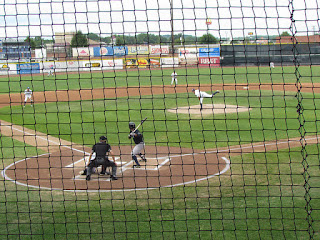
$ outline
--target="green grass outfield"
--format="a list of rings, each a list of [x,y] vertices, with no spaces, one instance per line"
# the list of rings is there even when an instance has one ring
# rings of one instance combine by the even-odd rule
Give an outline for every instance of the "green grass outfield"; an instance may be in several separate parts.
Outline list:
[[[157,69],[145,70],[147,69],[124,71],[112,71],[100,73],[96,72],[88,73],[71,73],[67,74],[59,73],[54,77],[44,74],[13,76],[0,78],[0,94],[7,93],[18,93],[24,91],[28,86],[34,91],[68,90],[77,89],[86,89],[110,87],[142,86],[161,85],[169,85],[171,82],[171,77],[172,69],[163,68],[162,70]],[[293,66],[285,66],[272,69],[268,67],[263,67],[211,68],[179,68],[176,70],[178,75],[178,82],[180,85],[185,84],[222,84],[267,83],[272,84],[291,83],[295,83],[298,77],[300,82],[305,83],[311,83],[320,82],[320,66],[301,66],[298,70]]]
[[[177,187],[134,192],[98,193],[78,193],[41,190],[20,186],[0,180],[0,239],[101,239],[293,239],[309,239],[305,194],[305,181],[303,167],[308,168],[308,187],[311,201],[313,222],[311,230],[315,231],[314,239],[319,239],[320,220],[319,187],[319,145],[311,145],[306,147],[308,164],[302,164],[301,148],[285,149],[277,152],[248,154],[231,157],[231,169],[224,175],[194,184]],[[0,108],[1,119],[74,142],[83,143],[89,146],[95,142],[94,135],[107,134],[111,145],[120,144],[129,144],[128,136],[128,121],[138,121],[144,117],[149,117],[142,129],[147,144],[155,144],[196,148],[200,149],[296,137],[300,136],[298,116],[296,110],[297,100],[294,92],[260,91],[224,91],[213,99],[214,103],[234,104],[253,108],[250,112],[245,113],[200,117],[168,113],[165,109],[198,104],[198,99],[192,94],[187,93],[100,100],[36,104],[32,109],[29,105],[24,109],[20,106]],[[160,69],[158,72],[141,71],[137,72],[116,72],[117,77],[94,77],[88,74],[68,76],[68,86],[65,75],[57,75],[62,80],[45,80],[40,76],[24,76],[20,79],[0,80],[2,94],[13,90],[19,92],[32,82],[33,91],[103,87],[134,85],[149,85],[152,78],[152,84],[163,85]],[[0,144],[1,170],[16,160],[44,153],[40,150],[2,135]],[[320,94],[302,93],[304,129],[307,135],[314,135],[318,133]],[[245,82],[251,81],[259,82],[258,71],[270,71],[268,68],[231,69],[213,69],[214,79],[218,79],[218,71],[242,71],[230,76],[224,72],[219,82],[232,83],[235,78]],[[294,68],[275,69],[280,72],[272,76],[272,81],[295,83]],[[216,81],[201,73],[210,69],[193,69],[189,79],[192,83],[211,83]],[[300,73],[304,72],[304,81],[309,82],[316,79],[309,76],[319,76],[318,68],[299,68]],[[138,81],[136,76],[150,73],[160,76],[144,76]],[[166,76],[170,85],[170,69],[163,72]],[[210,103],[211,99],[205,99],[205,103]],[[271,77],[269,72],[262,75]]]
[[[96,141],[97,137],[107,133],[109,141],[112,145],[129,144],[128,136],[128,122],[133,121],[137,123],[146,116],[149,120],[144,124],[142,129],[145,137],[146,145],[166,145],[197,148],[206,149],[243,143],[260,142],[286,138],[300,137],[298,115],[296,108],[298,102],[294,93],[273,92],[267,91],[224,91],[212,99],[205,99],[205,103],[218,103],[250,107],[251,111],[242,113],[209,115],[204,117],[182,114],[168,113],[166,109],[200,104],[197,98],[191,93],[174,94],[125,98],[101,100],[68,102],[53,102],[37,104],[33,107],[12,106],[0,108],[1,119],[19,125],[23,125],[29,128],[70,141],[90,146]],[[305,117],[314,121],[305,122],[305,128],[308,134],[315,134],[319,128],[319,121],[313,111],[315,107],[320,105],[320,99],[314,99],[312,94],[304,93],[303,105],[305,110]]]

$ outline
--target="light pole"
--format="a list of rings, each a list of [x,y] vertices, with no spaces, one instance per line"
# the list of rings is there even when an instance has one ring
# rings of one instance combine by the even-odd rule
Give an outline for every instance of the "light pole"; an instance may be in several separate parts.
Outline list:
[[[173,15],[173,0],[170,0],[170,4],[171,20],[171,38],[172,44],[171,42],[172,52],[173,57],[174,55],[174,30]]]

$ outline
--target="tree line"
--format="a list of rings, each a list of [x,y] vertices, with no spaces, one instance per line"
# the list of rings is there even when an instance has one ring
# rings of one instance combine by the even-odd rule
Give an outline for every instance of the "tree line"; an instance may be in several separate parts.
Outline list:
[[[118,46],[127,45],[131,45],[154,44],[158,44],[167,45],[172,44],[172,35],[158,35],[147,33],[141,33],[134,36],[124,35],[114,35],[112,39],[112,37],[102,37],[94,33],[84,34],[80,31],[77,31],[73,37],[71,41],[71,47],[85,47],[89,46],[89,39],[96,41],[100,43],[110,44],[114,38],[115,40],[114,45]],[[174,45],[183,45],[204,44],[214,44],[219,43],[220,39],[216,38],[216,37],[209,33],[205,34],[200,37],[196,37],[191,35],[184,35],[182,33],[174,35]],[[29,42],[32,49],[39,48],[43,47],[46,43],[54,43],[54,40],[47,40],[38,36],[33,38],[28,37],[23,41]],[[279,36],[291,36],[288,32],[284,32]]]
[[[124,35],[114,35],[113,37],[115,41],[114,45],[118,46],[125,45],[132,45],[139,44],[137,45],[148,44],[158,44],[167,45],[172,43],[172,39],[171,35],[158,35],[146,33],[141,33],[134,36]],[[96,41],[100,43],[110,44],[112,41],[112,37],[102,37],[94,33],[84,34],[80,31],[76,32],[71,41],[71,47],[87,47],[89,44],[89,39]],[[194,36],[190,35],[183,35],[182,33],[174,35],[174,41],[175,45],[183,44],[184,45],[199,43],[202,44],[214,44],[219,42],[219,39],[215,37],[211,34],[205,34],[198,38]],[[44,47],[45,43],[54,43],[54,40],[48,40],[37,36],[34,38],[28,37],[23,41],[29,42],[32,49]]]

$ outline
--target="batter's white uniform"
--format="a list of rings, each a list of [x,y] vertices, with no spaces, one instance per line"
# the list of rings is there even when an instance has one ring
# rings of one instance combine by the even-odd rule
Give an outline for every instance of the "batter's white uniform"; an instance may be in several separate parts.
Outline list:
[[[131,153],[133,155],[137,155],[141,153],[145,147],[145,146],[144,142],[140,142],[142,143],[136,144]]]
[[[178,84],[177,79],[177,73],[175,72],[174,71],[171,75],[172,78],[171,85],[174,83],[177,85]]]

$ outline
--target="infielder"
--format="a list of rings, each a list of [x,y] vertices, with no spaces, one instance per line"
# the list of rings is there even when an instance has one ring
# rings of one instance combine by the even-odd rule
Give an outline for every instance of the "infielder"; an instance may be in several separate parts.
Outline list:
[[[176,86],[178,84],[177,77],[177,72],[176,74],[175,69],[171,75],[172,79],[171,84],[172,85],[175,83]]]
[[[270,62],[270,68],[275,68],[274,62]]]
[[[31,105],[32,107],[33,105],[32,106],[33,101],[32,97],[33,95],[32,91],[28,86],[26,90],[25,88],[24,95],[25,95],[24,106],[25,107],[27,100],[30,99]]]
[[[55,66],[53,65],[51,66],[50,67],[48,72],[48,76],[52,76],[55,74],[53,74]]]
[[[90,162],[87,167],[86,172],[86,181],[90,181],[91,177],[92,169],[101,165],[102,165],[102,172],[99,174],[105,174],[106,168],[108,167],[112,167],[112,172],[111,179],[113,180],[117,180],[118,178],[116,177],[117,165],[115,162],[115,158],[110,145],[106,143],[108,137],[102,136],[99,138],[99,142],[92,146],[92,152],[89,157]],[[108,157],[109,153],[112,157],[114,161],[109,161]],[[93,153],[97,154],[96,155],[95,159],[91,160]]]
[[[141,158],[141,160],[146,162],[146,158],[145,157],[142,153],[145,147],[143,136],[143,134],[138,130],[139,129],[135,130],[136,126],[134,122],[130,122],[129,125],[130,133],[128,136],[129,139],[133,138],[133,139],[135,143],[136,144],[131,153],[132,157],[132,158],[136,164],[137,165],[133,165],[133,167],[137,167],[138,168],[141,166],[137,159],[137,156],[135,155],[139,155]]]
[[[192,91],[195,95],[196,96],[199,98],[200,102],[200,110],[202,110],[203,99],[206,98],[211,98],[216,94],[220,92],[219,90],[218,90],[211,94],[209,94],[205,92],[203,92],[198,89],[197,90],[193,89],[192,90]]]

